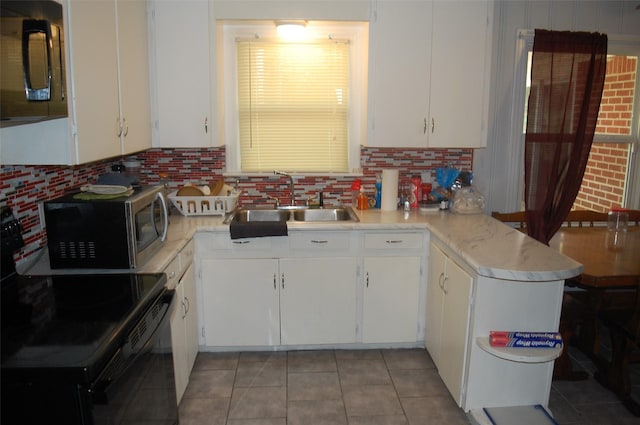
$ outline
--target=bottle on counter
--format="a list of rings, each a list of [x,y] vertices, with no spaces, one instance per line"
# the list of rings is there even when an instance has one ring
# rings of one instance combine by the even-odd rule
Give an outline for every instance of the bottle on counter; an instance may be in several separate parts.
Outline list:
[[[368,209],[368,198],[364,192],[364,187],[361,187],[360,190],[357,200],[357,209],[361,210],[365,210]]]
[[[381,202],[382,182],[381,175],[378,174],[376,177],[375,190],[375,202],[374,207],[377,208],[381,208]]]
[[[360,179],[355,179],[352,184],[351,189],[351,203],[352,207],[357,207],[358,198],[361,188],[361,183]]]
[[[410,208],[414,209],[419,207],[419,203],[422,198],[422,183],[421,176],[416,174],[411,177],[410,184],[410,191],[409,196]]]

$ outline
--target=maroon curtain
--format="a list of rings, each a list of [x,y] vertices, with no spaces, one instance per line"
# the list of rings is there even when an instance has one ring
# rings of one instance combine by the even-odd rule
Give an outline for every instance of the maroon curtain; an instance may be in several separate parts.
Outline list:
[[[561,226],[571,208],[580,188],[594,135],[605,77],[607,49],[607,35],[598,33],[535,30],[531,75],[531,90],[529,95],[525,144],[525,207],[529,235],[546,244]]]

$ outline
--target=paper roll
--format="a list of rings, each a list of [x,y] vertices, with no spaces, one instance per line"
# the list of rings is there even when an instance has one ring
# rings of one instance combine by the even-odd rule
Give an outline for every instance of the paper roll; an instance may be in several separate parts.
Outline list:
[[[386,211],[393,211],[397,210],[398,185],[399,177],[399,171],[396,169],[382,169],[382,177],[381,210]]]

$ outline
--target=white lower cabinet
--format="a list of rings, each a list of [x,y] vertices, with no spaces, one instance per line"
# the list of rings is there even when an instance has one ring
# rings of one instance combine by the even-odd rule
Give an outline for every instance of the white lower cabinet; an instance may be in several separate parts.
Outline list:
[[[456,401],[460,406],[463,402],[464,390],[463,380],[465,375],[467,347],[473,278],[444,253],[437,245],[432,242],[430,248],[429,271],[428,275],[425,338],[425,345],[433,360],[443,381]]]
[[[356,259],[352,257],[323,257],[321,258],[286,258],[280,260],[281,283],[280,290],[281,330],[281,344],[286,345],[329,344],[355,343],[356,339],[356,291],[357,269]]]
[[[419,231],[389,232],[322,230],[290,230],[288,237],[255,238],[232,240],[227,232],[204,232],[196,234],[202,335],[201,342],[206,349],[216,350],[220,348],[286,346],[290,347],[377,344],[422,346],[426,279],[422,272],[426,254],[424,250],[427,233]]]
[[[179,404],[189,382],[189,376],[193,367],[199,348],[198,333],[198,323],[195,270],[193,263],[193,244],[191,241],[176,257],[164,271],[168,278],[168,287],[175,290],[176,307],[171,318],[171,334],[177,400]]]
[[[278,259],[208,259],[201,260],[201,273],[203,277],[202,291],[204,311],[203,312],[205,345],[213,347],[218,346],[257,346],[280,345],[280,313],[278,271]]]
[[[211,347],[295,345],[354,343],[356,333],[356,280],[357,264],[355,258],[321,257],[317,258],[300,258],[202,259],[202,275],[210,277],[203,283],[205,344]]]
[[[362,331],[364,343],[384,343],[415,342],[418,328],[419,293],[421,257],[364,257],[363,327]]]
[[[422,338],[421,324],[419,311],[424,308],[423,300],[424,296],[423,287],[422,268],[425,232],[388,232],[364,232],[362,331],[362,343],[414,343]]]

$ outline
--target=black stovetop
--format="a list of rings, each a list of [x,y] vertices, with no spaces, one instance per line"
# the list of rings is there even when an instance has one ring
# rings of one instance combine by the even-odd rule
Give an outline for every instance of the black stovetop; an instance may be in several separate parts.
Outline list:
[[[115,274],[89,275],[58,275],[41,278],[18,277],[17,285],[23,289],[28,285],[29,299],[26,303],[23,295],[17,306],[3,306],[2,329],[2,375],[18,371],[23,374],[29,370],[41,377],[44,370],[74,370],[89,381],[109,359],[122,343],[135,324],[136,320],[161,293],[166,281],[164,274]],[[30,313],[21,319],[14,311],[26,311]]]

